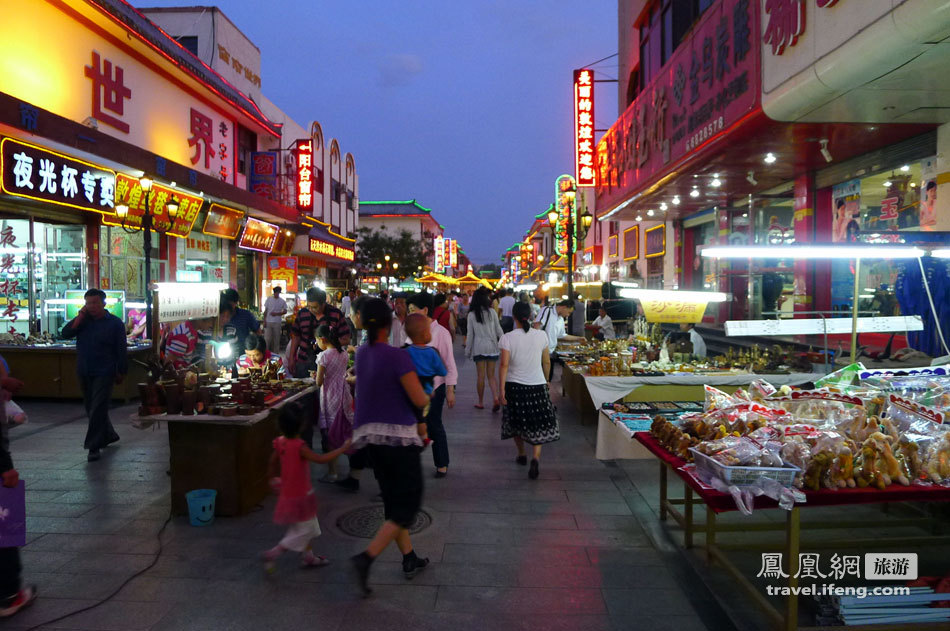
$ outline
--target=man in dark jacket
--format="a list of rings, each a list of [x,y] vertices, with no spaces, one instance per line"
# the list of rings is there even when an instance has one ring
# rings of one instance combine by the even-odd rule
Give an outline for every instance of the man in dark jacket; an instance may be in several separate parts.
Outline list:
[[[78,316],[66,324],[62,332],[63,338],[77,338],[77,370],[89,422],[84,447],[89,451],[87,459],[91,462],[100,459],[100,449],[120,440],[109,419],[108,410],[114,384],[121,384],[128,370],[125,327],[121,319],[106,311],[106,294],[98,289],[90,289],[85,294],[85,305],[80,311]]]
[[[32,603],[36,596],[36,586],[22,587],[20,555],[18,547],[2,547],[0,551],[0,618],[11,616]],[[24,384],[16,379],[7,377],[0,380],[0,442],[0,474],[3,486],[9,488],[17,487],[19,479],[18,472],[14,468],[9,449],[8,431],[9,427],[3,404],[10,394],[15,392]]]

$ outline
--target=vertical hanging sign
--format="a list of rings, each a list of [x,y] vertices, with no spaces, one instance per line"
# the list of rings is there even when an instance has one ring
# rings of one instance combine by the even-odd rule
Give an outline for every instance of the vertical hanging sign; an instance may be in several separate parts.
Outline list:
[[[458,251],[457,240],[453,239],[449,239],[449,249],[448,266],[454,268],[458,267]]]
[[[574,115],[575,137],[575,171],[576,183],[578,187],[596,187],[596,172],[594,166],[594,111],[593,70],[589,69],[574,70]]]
[[[437,273],[444,268],[445,263],[445,245],[443,237],[439,236],[434,239],[434,255],[433,268]]]
[[[294,150],[296,159],[296,187],[295,196],[298,213],[308,215],[312,214],[314,185],[313,172],[313,139],[302,139],[295,142]]]
[[[562,256],[568,256],[568,230],[569,218],[572,228],[576,219],[575,208],[576,184],[573,177],[569,175],[561,175],[556,179],[555,198],[555,204],[558,214],[558,220],[555,228],[556,246],[556,252]]]

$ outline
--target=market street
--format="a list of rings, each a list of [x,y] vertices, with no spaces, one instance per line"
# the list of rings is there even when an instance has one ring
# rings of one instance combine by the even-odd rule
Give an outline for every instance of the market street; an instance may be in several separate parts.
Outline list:
[[[217,519],[209,528],[191,527],[186,517],[175,517],[165,531],[160,561],[105,604],[47,627],[60,629],[252,629],[269,628],[358,629],[647,629],[704,630],[695,610],[710,603],[689,601],[671,554],[659,553],[632,513],[645,506],[624,471],[593,459],[593,429],[579,427],[575,410],[553,386],[561,420],[562,439],[543,450],[540,480],[528,481],[525,468],[515,464],[513,446],[498,439],[500,416],[474,409],[474,367],[456,347],[461,377],[457,407],[446,416],[452,460],[449,477],[432,481],[430,456],[423,454],[427,476],[424,506],[433,524],[414,538],[417,551],[433,560],[430,568],[409,583],[402,576],[394,546],[373,569],[374,596],[364,600],[359,594],[347,560],[366,541],[343,535],[335,525],[340,514],[373,503],[376,482],[369,478],[357,496],[317,483],[322,531],[314,550],[331,558],[330,567],[300,570],[293,558],[282,559],[274,576],[265,576],[258,554],[275,542],[282,528],[271,523],[273,497],[259,511],[242,517]],[[95,463],[87,463],[81,445],[85,422],[78,403],[26,402],[31,423],[13,431],[12,450],[15,464],[27,483],[28,545],[22,550],[25,582],[38,584],[39,599],[3,628],[23,629],[95,603],[154,560],[156,536],[169,510],[167,431],[135,430],[127,421],[133,407],[118,408],[111,413],[122,440]],[[323,466],[313,466],[314,481],[323,474]]]

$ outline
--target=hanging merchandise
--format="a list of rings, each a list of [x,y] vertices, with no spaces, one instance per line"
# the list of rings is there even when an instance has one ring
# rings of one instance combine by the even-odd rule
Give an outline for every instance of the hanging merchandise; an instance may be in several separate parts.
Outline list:
[[[901,261],[902,270],[896,282],[896,295],[903,315],[920,315],[924,324],[924,330],[920,332],[909,332],[907,336],[909,346],[934,357],[946,354],[939,339],[936,322],[924,286],[920,263],[916,260]],[[950,331],[950,279],[945,261],[926,256],[921,262],[926,272],[930,290],[943,331]]]

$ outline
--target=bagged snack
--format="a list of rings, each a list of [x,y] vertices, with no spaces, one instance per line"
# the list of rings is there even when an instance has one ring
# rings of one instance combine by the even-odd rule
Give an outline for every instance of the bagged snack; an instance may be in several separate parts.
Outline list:
[[[866,370],[862,363],[858,362],[844,367],[825,376],[815,381],[815,387],[820,388],[833,385],[840,386],[851,385],[861,371]]]

